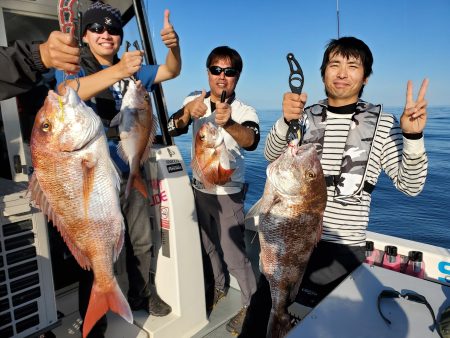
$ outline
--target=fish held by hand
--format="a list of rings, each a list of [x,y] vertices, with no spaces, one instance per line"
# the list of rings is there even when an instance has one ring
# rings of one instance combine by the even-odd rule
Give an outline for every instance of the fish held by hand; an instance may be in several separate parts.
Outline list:
[[[217,185],[223,185],[232,180],[230,179],[235,170],[233,167],[235,160],[234,156],[227,150],[222,132],[211,122],[206,122],[198,129],[194,142],[194,155],[192,159],[191,166],[199,179],[206,188],[209,189]]]
[[[327,194],[325,181],[322,168],[314,145],[310,144],[299,146],[298,140],[293,140],[282,155],[267,167],[267,178],[263,196],[249,211],[246,218],[259,216],[259,236],[261,251],[260,256],[263,273],[269,282],[272,301],[272,306],[267,331],[267,337],[285,337],[291,328],[290,319],[287,308],[294,300],[296,296],[310,257],[315,246],[320,239],[322,231],[323,214],[326,206]]]
[[[129,322],[133,322],[132,312],[118,284],[113,271],[113,264],[117,259],[123,245],[125,228],[119,201],[120,178],[110,157],[103,125],[98,115],[82,101],[74,90],[68,87],[64,95],[60,96],[51,90],[35,119],[30,143],[32,162],[34,169],[29,186],[32,199],[59,231],[71,252],[81,267],[93,271],[94,279],[88,307],[83,326],[83,338],[87,335],[95,323],[110,309],[120,315]]]

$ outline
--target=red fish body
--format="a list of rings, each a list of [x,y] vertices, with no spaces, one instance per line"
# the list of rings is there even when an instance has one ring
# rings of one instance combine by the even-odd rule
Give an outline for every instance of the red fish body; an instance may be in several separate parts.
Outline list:
[[[118,125],[120,140],[118,148],[118,153],[121,158],[130,165],[130,172],[124,196],[128,197],[133,186],[145,197],[149,196],[140,172],[140,168],[148,158],[150,149],[156,133],[156,119],[153,115],[150,98],[149,94],[139,81],[135,82],[130,80],[126,91],[123,97],[120,112],[111,122],[111,126]]]
[[[80,266],[85,269],[93,269],[94,279],[88,308],[83,327],[83,337],[87,336],[95,322],[110,309],[132,323],[132,314],[129,306],[117,283],[113,270],[113,263],[117,258],[122,248],[124,237],[124,222],[121,212],[118,195],[120,180],[117,172],[110,158],[106,138],[100,118],[79,98],[75,91],[68,87],[65,96],[59,96],[51,90],[36,117],[31,138],[31,153],[34,172],[30,182],[31,197],[58,229]]]
[[[261,251],[260,255],[262,270],[270,285],[272,306],[267,332],[267,338],[284,337],[291,328],[290,319],[287,308],[295,299],[304,273],[312,251],[321,236],[323,215],[326,204],[326,186],[321,165],[314,146],[310,144],[299,147],[297,139],[290,144],[285,152],[276,160],[267,166],[267,178],[263,196],[249,212],[247,216],[259,215],[259,235]]]
[[[231,177],[235,169],[232,167],[233,157],[228,151],[225,145],[223,136],[219,130],[210,122],[208,122],[203,124],[197,132],[194,143],[194,154],[191,165],[193,170],[197,175],[205,187],[208,188],[218,185],[223,185],[231,180]]]

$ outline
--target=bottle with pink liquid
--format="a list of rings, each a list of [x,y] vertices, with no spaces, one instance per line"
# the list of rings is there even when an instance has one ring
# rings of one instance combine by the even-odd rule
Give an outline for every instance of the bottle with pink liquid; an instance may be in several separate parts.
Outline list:
[[[395,271],[400,271],[401,265],[401,260],[400,255],[397,254],[397,247],[395,246],[391,246],[387,245],[389,246],[385,246],[385,248],[382,266],[387,269],[389,269]]]
[[[370,265],[378,265],[378,267],[381,263],[381,258],[380,251],[374,248],[374,242],[372,241],[366,241],[365,254],[366,257],[364,262]]]
[[[420,251],[410,251],[408,255],[408,264],[406,270],[406,274],[420,278],[424,279],[425,271],[425,264],[423,261],[423,253]]]

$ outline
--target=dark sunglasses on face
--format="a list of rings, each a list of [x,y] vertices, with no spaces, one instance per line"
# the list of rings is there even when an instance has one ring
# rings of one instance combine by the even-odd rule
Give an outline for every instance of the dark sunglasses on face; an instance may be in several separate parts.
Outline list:
[[[111,35],[120,35],[121,33],[121,29],[119,28],[114,27],[110,26],[106,26],[101,24],[96,23],[92,23],[88,28],[89,31],[93,33],[102,34],[105,30]]]
[[[239,72],[235,69],[230,67],[224,68],[222,68],[218,66],[212,66],[208,68],[210,69],[209,70],[212,75],[216,75],[217,76],[224,72],[225,76],[228,77],[235,77],[238,73]]]

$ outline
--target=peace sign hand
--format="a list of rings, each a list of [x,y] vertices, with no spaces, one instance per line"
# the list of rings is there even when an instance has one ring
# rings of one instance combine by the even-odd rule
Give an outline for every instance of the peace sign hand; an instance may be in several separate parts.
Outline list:
[[[424,129],[426,124],[427,116],[427,112],[426,110],[428,102],[425,100],[425,96],[429,82],[429,79],[424,79],[418,94],[417,100],[414,102],[413,95],[413,85],[410,79],[407,84],[406,103],[403,113],[400,119],[400,127],[404,133],[415,134],[421,133]]]

